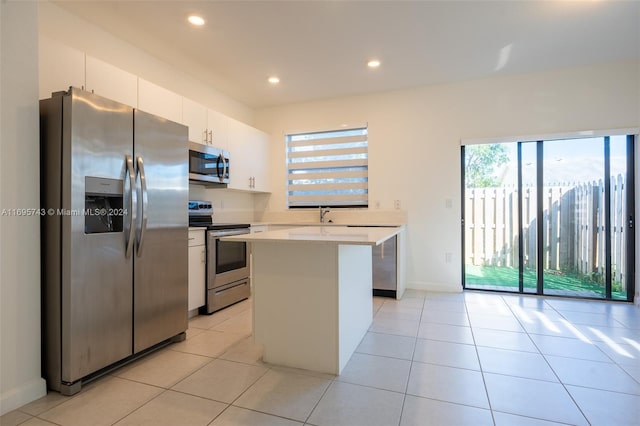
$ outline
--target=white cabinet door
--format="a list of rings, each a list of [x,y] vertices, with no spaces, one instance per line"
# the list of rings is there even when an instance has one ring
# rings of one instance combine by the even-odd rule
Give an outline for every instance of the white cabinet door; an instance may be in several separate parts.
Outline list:
[[[252,129],[251,146],[251,154],[252,162],[251,162],[253,182],[253,190],[260,192],[270,192],[270,177],[269,173],[270,157],[270,146],[268,134],[256,129]]]
[[[66,91],[71,86],[79,88],[85,87],[85,56],[84,52],[74,49],[50,38],[42,36],[39,39],[39,95],[40,99],[50,98],[53,92]]]
[[[267,134],[236,120],[228,119],[229,150],[231,159],[231,170],[230,181],[228,188],[239,190],[255,192],[270,192],[269,177],[269,162],[270,158],[269,149],[269,139]]]
[[[188,310],[191,311],[205,305],[205,297],[206,285],[205,281],[206,263],[206,250],[204,242],[205,230],[200,231],[189,231],[189,247],[188,258],[189,265],[188,274]]]
[[[133,107],[137,107],[138,79],[136,75],[132,74],[100,60],[87,55],[86,60],[86,90],[92,91],[96,94]]]
[[[138,108],[146,112],[151,113],[175,122],[182,123],[182,96],[179,95],[169,90],[154,84],[139,77],[138,82]]]
[[[189,141],[205,144],[207,143],[207,109],[206,107],[191,100],[183,97],[183,114],[182,123],[189,127]]]
[[[228,151],[229,150],[228,139],[228,117],[216,111],[209,109],[207,115],[207,129],[209,133],[209,143],[213,146],[220,149]]]
[[[195,142],[213,146],[220,149],[228,150],[227,121],[227,116],[210,109],[187,98],[183,98],[183,114],[182,123],[189,127],[189,140]]]
[[[228,188],[248,191],[252,191],[252,154],[250,144],[251,135],[249,126],[243,123],[233,119],[228,119],[229,150],[231,167],[230,174],[230,181]]]

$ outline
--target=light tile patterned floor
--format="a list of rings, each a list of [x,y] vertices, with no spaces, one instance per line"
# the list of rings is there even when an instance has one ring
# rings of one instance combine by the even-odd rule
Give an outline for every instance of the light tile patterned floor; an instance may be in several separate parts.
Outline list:
[[[624,304],[473,292],[455,294],[428,293],[410,290],[401,301],[374,297],[374,322],[340,377],[263,364],[260,347],[251,341],[251,301],[242,302],[214,315],[192,318],[186,341],[165,348],[87,385],[73,398],[54,393],[1,417],[2,426],[17,425],[181,425],[260,425],[289,426],[306,424],[319,426],[456,425],[640,425],[640,309]]]

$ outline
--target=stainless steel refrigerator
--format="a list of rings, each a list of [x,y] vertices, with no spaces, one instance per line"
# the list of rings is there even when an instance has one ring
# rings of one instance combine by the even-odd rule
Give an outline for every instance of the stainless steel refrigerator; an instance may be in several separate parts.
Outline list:
[[[188,266],[188,129],[184,126],[76,88],[71,88],[40,101],[42,238],[43,374],[50,388],[65,394],[77,393],[85,382],[161,343],[183,339],[187,328]]]

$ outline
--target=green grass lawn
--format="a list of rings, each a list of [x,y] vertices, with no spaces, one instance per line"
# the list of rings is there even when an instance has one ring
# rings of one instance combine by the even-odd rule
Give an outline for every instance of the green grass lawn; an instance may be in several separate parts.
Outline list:
[[[505,287],[505,290],[517,291],[518,287],[518,269],[507,267],[481,266],[465,265],[465,283],[467,288],[482,288],[488,286],[494,286]],[[604,287],[592,281],[554,271],[545,271],[544,276],[544,284],[545,290],[555,290],[564,292],[567,295],[574,293],[581,296],[589,293],[589,297],[604,298],[605,291]],[[523,277],[524,289],[536,289],[536,272],[525,269]],[[614,291],[612,294],[613,299],[619,299],[626,300],[626,292]]]

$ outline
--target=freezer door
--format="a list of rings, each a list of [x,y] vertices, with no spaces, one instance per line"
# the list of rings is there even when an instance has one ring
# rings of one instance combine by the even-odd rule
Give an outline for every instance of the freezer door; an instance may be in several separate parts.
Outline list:
[[[60,207],[64,210],[54,213],[61,221],[61,300],[62,382],[73,382],[132,354],[132,290],[133,260],[125,257],[126,237],[122,224],[131,218],[127,215],[118,218],[124,211],[114,211],[126,204],[127,194],[124,186],[126,170],[126,155],[133,155],[133,109],[79,89],[71,89],[63,99],[61,157],[61,168],[48,179],[60,179],[62,186]],[[103,227],[100,232],[91,232],[95,220],[112,223]],[[106,207],[115,209],[106,214],[101,210]],[[50,250],[58,249],[52,245]]]
[[[134,273],[134,352],[138,352],[185,331],[187,327],[188,313],[188,131],[186,126],[137,110],[134,114],[134,131],[135,159],[137,170],[138,200]]]

